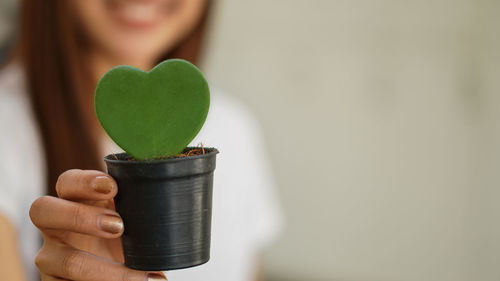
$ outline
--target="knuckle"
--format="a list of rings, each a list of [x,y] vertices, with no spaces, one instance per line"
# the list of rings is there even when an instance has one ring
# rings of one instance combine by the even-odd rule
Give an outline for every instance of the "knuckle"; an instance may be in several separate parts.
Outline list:
[[[35,226],[39,226],[40,219],[41,213],[43,209],[49,202],[52,198],[49,196],[44,196],[37,198],[32,204],[30,208],[29,213],[30,218]]]
[[[44,245],[36,256],[34,260],[34,263],[36,267],[41,271],[39,272],[44,272],[45,266],[45,265],[49,263],[48,259],[49,255],[47,253],[47,249],[45,245]]]
[[[64,191],[64,182],[68,180],[67,179],[73,176],[82,170],[74,169],[70,169],[60,174],[56,182],[55,188],[58,195],[62,195],[62,194]]]
[[[130,281],[139,280],[139,278],[134,278],[134,275],[131,270],[127,269],[124,269],[121,274],[121,276],[120,281]],[[141,274],[145,275],[144,276],[143,280],[146,280],[147,276],[147,274],[145,273],[139,273]]]
[[[121,281],[130,281],[129,274],[127,270],[124,270],[121,275]]]
[[[84,275],[86,266],[86,259],[85,255],[80,252],[76,250],[70,250],[62,257],[61,268],[61,272],[63,276],[73,277],[80,276]]]
[[[40,269],[41,272],[43,267],[44,262],[44,258],[40,252],[35,258],[34,262],[36,267]]]
[[[75,230],[79,228],[84,224],[85,220],[84,219],[84,215],[87,213],[83,211],[82,206],[78,204],[79,205],[74,205],[71,209],[72,215],[71,217],[73,218],[70,223],[71,223],[70,227]]]

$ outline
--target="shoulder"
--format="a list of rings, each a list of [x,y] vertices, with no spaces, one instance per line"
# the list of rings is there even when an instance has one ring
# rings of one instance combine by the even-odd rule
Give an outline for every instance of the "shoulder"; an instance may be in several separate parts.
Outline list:
[[[0,68],[0,95],[3,97],[8,95],[8,90],[19,90],[24,88],[24,74],[20,65],[16,63],[10,63]]]
[[[42,183],[44,170],[43,161],[43,151],[37,125],[25,87],[22,69],[16,65],[9,65],[0,70],[0,153],[2,157],[0,163],[0,212],[6,213],[16,225],[23,222],[24,210],[29,206],[28,202],[39,192],[39,187]]]
[[[35,120],[32,111],[28,95],[25,89],[24,77],[21,67],[15,63],[2,68],[0,72],[0,129],[2,132],[0,140],[1,145],[0,149],[5,149],[5,147],[17,147],[25,142],[26,138],[34,139],[33,135],[36,129]]]
[[[4,161],[0,161],[0,163],[14,163],[19,160],[19,156],[31,152],[30,149],[38,147],[33,143],[38,141],[38,130],[28,95],[25,89],[23,72],[20,66],[16,64],[10,64],[0,70],[0,140],[0,148]],[[11,155],[13,159],[6,159],[4,155]]]
[[[211,113],[216,117],[231,117],[235,118],[240,121],[252,121],[255,119],[253,114],[247,106],[243,104],[240,100],[226,92],[222,90],[218,89],[213,89],[211,96]]]
[[[257,134],[259,130],[259,126],[256,118],[252,111],[239,100],[226,92],[219,89],[212,89],[210,110],[204,128],[204,132],[216,135],[223,136],[232,135],[231,139],[249,137],[247,136]]]
[[[249,108],[244,105],[237,99],[220,90],[212,90],[210,110],[206,121],[203,127],[195,139],[191,144],[195,146],[201,144],[207,147],[215,147],[219,149],[220,153],[218,157],[218,165],[232,171],[231,174],[248,174],[247,168],[254,170],[252,166],[259,166],[263,167],[267,165],[265,158],[260,156],[265,150],[265,143],[259,122]]]
[[[6,121],[16,117],[16,115],[25,115],[22,113],[26,113],[25,109],[29,103],[25,89],[23,72],[20,66],[16,64],[10,64],[3,67],[0,71],[0,114],[4,117],[0,120]]]
[[[227,152],[237,152],[242,147],[255,146],[255,142],[261,139],[260,128],[254,114],[243,104],[236,98],[219,89],[211,89],[211,102],[209,111],[206,122],[197,136],[190,145],[198,145],[201,143],[206,146],[213,147],[217,147]]]
[[[37,147],[32,143],[38,141],[38,128],[29,97],[25,87],[24,74],[21,67],[16,64],[10,64],[0,70],[0,130],[2,133],[0,139],[0,149],[4,150],[6,147],[23,149],[23,151],[30,147]]]

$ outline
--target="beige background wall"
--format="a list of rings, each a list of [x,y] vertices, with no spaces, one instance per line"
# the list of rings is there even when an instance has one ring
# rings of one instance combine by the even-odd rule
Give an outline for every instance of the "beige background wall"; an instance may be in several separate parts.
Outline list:
[[[204,63],[205,70],[213,84],[236,95],[249,105],[262,124],[277,181],[282,207],[287,219],[286,229],[278,241],[266,252],[264,262],[266,281],[325,281],[500,281],[500,0],[254,0],[215,0],[216,10]],[[0,0],[0,41],[6,39],[14,0]]]
[[[287,220],[285,232],[265,255],[266,280],[308,280],[399,281],[403,280],[450,281],[500,280],[500,101],[500,2],[483,0],[431,0],[409,1],[373,0],[276,0],[268,1],[218,0],[211,40],[205,58],[205,70],[214,84],[237,95],[249,105],[262,123]]]

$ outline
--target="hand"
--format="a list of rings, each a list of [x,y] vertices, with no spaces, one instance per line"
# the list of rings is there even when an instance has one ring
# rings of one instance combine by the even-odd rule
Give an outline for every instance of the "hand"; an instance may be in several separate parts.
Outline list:
[[[129,269],[123,265],[123,256],[119,237],[124,231],[123,222],[114,207],[113,198],[117,193],[117,184],[110,176],[102,172],[87,170],[69,170],[60,175],[56,185],[56,190],[59,198],[48,196],[39,197],[32,205],[30,211],[30,217],[35,226],[40,229],[45,243],[34,261],[41,273],[42,281],[65,280],[92,281],[153,281],[166,280],[162,272],[144,272]]]

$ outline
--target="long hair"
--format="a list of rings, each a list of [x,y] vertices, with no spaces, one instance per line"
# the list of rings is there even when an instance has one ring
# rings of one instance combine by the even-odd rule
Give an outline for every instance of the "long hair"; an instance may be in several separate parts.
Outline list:
[[[47,193],[54,195],[55,191],[54,186],[60,173],[66,170],[74,168],[85,169],[101,169],[102,163],[98,151],[98,138],[100,129],[93,108],[93,91],[96,82],[91,79],[89,67],[86,63],[84,56],[86,45],[84,33],[79,27],[69,11],[70,1],[62,0],[23,0],[21,5],[20,18],[20,35],[15,56],[19,57],[25,71],[26,82],[32,107],[39,125],[44,146],[47,169]],[[196,64],[199,56],[210,4],[209,0],[202,19],[193,31],[168,53],[161,58],[182,58]]]

